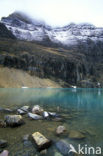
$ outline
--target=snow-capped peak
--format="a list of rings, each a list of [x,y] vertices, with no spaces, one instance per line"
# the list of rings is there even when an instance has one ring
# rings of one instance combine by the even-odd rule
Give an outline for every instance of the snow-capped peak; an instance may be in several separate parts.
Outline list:
[[[45,22],[41,21],[35,20],[26,15],[26,14],[18,12],[15,12],[7,17],[3,17],[1,21],[1,22],[5,24],[8,29],[12,31],[12,32],[18,39],[32,41],[42,41],[47,38],[54,43],[60,43],[67,46],[74,45],[78,44],[78,41],[85,42],[89,39],[90,39],[96,42],[97,40],[103,41],[103,28],[98,28],[93,25],[86,23],[76,24],[72,23],[66,26],[62,27],[53,28],[45,24]]]

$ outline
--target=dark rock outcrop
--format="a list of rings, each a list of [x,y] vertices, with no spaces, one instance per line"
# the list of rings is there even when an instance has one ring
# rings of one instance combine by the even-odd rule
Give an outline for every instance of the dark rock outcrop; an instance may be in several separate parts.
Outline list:
[[[2,23],[0,23],[0,38],[5,38],[16,39],[16,38],[12,33],[11,31],[7,29],[5,25]]]

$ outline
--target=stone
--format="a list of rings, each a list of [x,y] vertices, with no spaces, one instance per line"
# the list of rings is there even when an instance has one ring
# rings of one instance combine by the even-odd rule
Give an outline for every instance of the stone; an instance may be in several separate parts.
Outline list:
[[[23,144],[24,146],[28,148],[28,147],[32,147],[32,144],[30,140],[26,141],[24,141]]]
[[[56,113],[54,112],[49,112],[49,115],[52,117],[58,117],[61,116]]]
[[[46,138],[45,136],[38,132],[36,132],[32,134],[33,139],[35,142],[38,148],[38,150],[42,150],[47,148],[51,145],[51,141]]]
[[[40,155],[46,155],[47,153],[47,149],[43,149],[45,150],[40,151]]]
[[[45,111],[38,105],[35,105],[32,109],[32,113],[40,115],[43,115],[41,114]]]
[[[6,126],[6,122],[2,120],[0,120],[0,128],[5,128]]]
[[[74,139],[84,139],[85,138],[85,134],[84,136],[81,132],[75,130],[71,130],[69,133],[69,138]]]
[[[12,110],[7,108],[3,110],[7,113],[10,113],[14,111]]]
[[[8,144],[6,140],[1,139],[0,142],[0,148],[4,148],[7,147],[7,143]]]
[[[28,117],[33,118],[31,119],[38,120],[43,119],[43,117],[39,115],[31,113],[28,113]]]
[[[61,154],[69,156],[75,156],[76,152],[75,148],[70,144],[69,144],[65,141],[63,140],[61,140],[56,143],[56,147],[60,152]]]
[[[0,155],[1,156],[8,156],[9,154],[10,153],[6,150],[4,150]]]
[[[8,108],[0,108],[0,112],[7,113],[12,113],[14,111]]]
[[[18,114],[23,115],[26,113],[26,112],[20,109],[17,110]]]
[[[29,139],[29,134],[27,134],[23,136],[23,141],[28,141]]]
[[[28,112],[30,107],[28,106],[24,106],[19,109],[23,110],[21,111]]]
[[[49,118],[49,113],[45,111],[43,113],[43,118]]]
[[[60,125],[61,126],[58,126],[56,130],[56,134],[58,135],[62,134],[66,132],[66,128],[65,127]]]
[[[7,125],[13,127],[18,126],[24,124],[23,119],[21,115],[6,115],[5,117],[5,121]]]

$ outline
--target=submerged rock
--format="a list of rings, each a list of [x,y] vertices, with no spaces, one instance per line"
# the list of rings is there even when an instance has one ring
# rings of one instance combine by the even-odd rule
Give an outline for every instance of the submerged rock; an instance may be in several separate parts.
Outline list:
[[[84,136],[81,132],[75,130],[71,130],[69,133],[69,138],[74,139],[84,139],[85,138],[85,134]]]
[[[63,140],[61,140],[57,142],[56,145],[57,149],[59,150],[61,154],[69,156],[75,156],[76,152],[75,148],[70,144],[69,144],[65,141]]]
[[[27,134],[23,136],[23,141],[28,141],[29,139],[29,134]]]
[[[51,145],[51,141],[49,140],[44,136],[40,133],[38,132],[36,132],[32,134],[33,139],[35,142],[38,148],[38,150],[42,150],[47,148]]]
[[[56,117],[52,119],[53,121],[58,122],[62,122],[63,120],[64,119],[60,117]]]
[[[9,152],[6,150],[4,150],[0,155],[1,156],[8,156]]]
[[[32,110],[32,113],[40,115],[43,115],[41,114],[45,111],[38,105],[35,105]]]
[[[60,125],[61,126],[58,126],[56,130],[56,134],[58,135],[62,134],[66,132],[66,128],[65,127]]]
[[[28,116],[33,119],[35,120],[39,120],[44,118],[43,117],[39,115],[31,113],[28,113]]]
[[[46,155],[47,153],[47,149],[45,149],[41,151],[40,154],[41,155]]]
[[[4,148],[7,147],[8,144],[6,140],[1,139],[0,142],[0,148]]]
[[[23,122],[24,124],[23,119],[21,115],[9,115],[5,116],[5,121],[7,125],[13,127],[14,126],[18,126],[23,124]]]
[[[2,120],[0,120],[0,126],[1,128],[5,128],[6,126],[6,122]]]

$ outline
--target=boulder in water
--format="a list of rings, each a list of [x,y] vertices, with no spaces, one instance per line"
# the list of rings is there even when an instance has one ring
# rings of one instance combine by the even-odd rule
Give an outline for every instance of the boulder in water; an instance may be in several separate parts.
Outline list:
[[[31,113],[28,113],[28,116],[33,119],[35,120],[39,120],[44,118],[43,117],[39,115]]]
[[[61,154],[69,156],[75,156],[77,153],[75,149],[72,145],[67,143],[66,141],[62,140],[61,140],[56,143],[56,147],[60,152]]]
[[[59,117],[61,116],[54,112],[49,112],[50,117],[55,117],[53,118],[58,117]]]
[[[61,126],[58,126],[56,130],[56,134],[58,135],[62,134],[66,132],[66,128],[64,126],[60,125]]]
[[[38,105],[35,105],[32,109],[32,113],[40,115],[43,115],[41,114],[45,111]]]
[[[17,110],[18,114],[22,115],[26,114],[26,112],[20,109]]]
[[[7,125],[13,127],[21,125],[24,123],[23,120],[22,116],[20,115],[6,115],[5,117],[5,121]]]
[[[42,150],[47,148],[51,145],[51,141],[46,138],[45,136],[38,132],[36,132],[32,134],[33,139],[35,142],[38,148],[38,150]]]
[[[43,116],[45,119],[49,118],[49,113],[45,111],[43,112]]]
[[[19,109],[23,110],[21,111],[28,112],[30,107],[28,106],[24,106]]]

